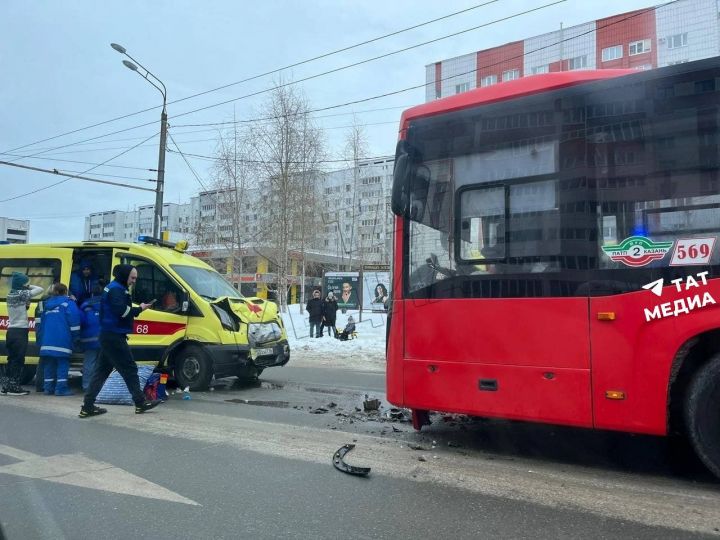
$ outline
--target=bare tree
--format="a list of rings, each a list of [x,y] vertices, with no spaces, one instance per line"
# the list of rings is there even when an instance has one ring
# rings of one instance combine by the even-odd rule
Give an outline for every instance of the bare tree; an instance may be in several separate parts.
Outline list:
[[[267,246],[267,253],[263,254],[273,263],[277,270],[278,299],[282,310],[286,311],[287,303],[288,276],[290,272],[289,253],[291,249],[298,249],[304,255],[305,250],[317,239],[317,221],[320,214],[318,191],[318,167],[323,147],[322,134],[309,117],[309,104],[301,92],[294,87],[278,85],[269,96],[260,114],[271,119],[251,127],[248,140],[251,149],[263,172],[264,189],[267,193],[262,238]]]
[[[361,262],[364,254],[361,245],[362,238],[359,228],[358,221],[360,213],[361,195],[359,191],[360,187],[360,170],[359,163],[367,154],[368,144],[366,135],[363,126],[359,124],[357,118],[353,116],[353,123],[346,135],[345,142],[345,154],[347,158],[352,164],[352,201],[350,229],[350,233],[348,241],[349,261],[349,266],[352,270],[353,258],[356,253]]]
[[[243,273],[243,250],[252,240],[252,235],[248,224],[246,208],[251,199],[250,194],[253,187],[254,167],[250,159],[246,133],[239,133],[236,121],[233,114],[233,128],[224,132],[219,132],[216,153],[216,160],[213,170],[213,187],[216,193],[216,219],[218,227],[217,243],[223,246],[231,262],[229,270],[231,274]]]

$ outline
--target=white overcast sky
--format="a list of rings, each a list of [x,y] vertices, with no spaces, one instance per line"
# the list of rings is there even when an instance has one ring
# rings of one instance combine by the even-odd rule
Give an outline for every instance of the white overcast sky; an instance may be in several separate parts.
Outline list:
[[[245,2],[230,1],[131,1],[115,2],[3,0],[0,17],[0,153],[31,142],[162,103],[159,92],[121,64],[122,56],[108,46],[115,41],[164,81],[172,101],[470,7],[482,1],[438,2],[411,0],[349,2],[324,0]],[[563,3],[426,46],[300,84],[314,109],[425,83],[425,64],[542,33],[603,17],[656,4],[647,0],[602,1],[568,0]],[[155,201],[153,193],[72,180],[56,187],[0,204],[0,216],[31,219],[31,242],[82,240],[85,214],[105,210],[126,210]],[[544,5],[554,0],[499,0],[482,8],[286,71],[282,78],[295,80]],[[75,145],[41,154],[42,159],[20,159],[17,163],[76,172],[84,171],[93,165],[62,162],[57,159],[99,163],[159,131],[159,109],[16,151],[24,156],[148,122],[156,124],[99,139],[91,144]],[[236,118],[252,118],[262,101],[262,95],[173,119],[174,115],[271,87],[274,77],[267,77],[168,106],[171,125],[220,121]],[[366,127],[372,156],[393,154],[400,108],[424,102],[424,91],[420,89],[329,112],[353,113],[362,124],[391,123]],[[0,166],[0,201],[62,180],[47,174]],[[167,154],[165,202],[186,202],[200,187],[178,154]],[[200,128],[170,127],[182,151],[209,155],[214,149],[213,132],[186,133]],[[110,164],[156,169],[158,136]],[[326,138],[330,151],[338,158],[346,126],[353,121],[351,115],[319,119],[318,124],[327,128]],[[156,174],[139,170],[102,167],[89,172],[87,176],[153,187],[152,183],[101,176],[107,174],[149,179]],[[191,161],[203,181],[207,178],[209,163],[199,160]],[[10,161],[18,158],[0,154],[0,160]],[[370,113],[365,110],[398,107]]]

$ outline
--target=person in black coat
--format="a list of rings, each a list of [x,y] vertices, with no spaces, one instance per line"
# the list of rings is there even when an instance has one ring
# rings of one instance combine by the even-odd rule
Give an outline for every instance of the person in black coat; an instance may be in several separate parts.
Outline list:
[[[323,302],[321,298],[319,290],[313,290],[312,297],[307,303],[306,310],[309,316],[310,332],[310,337],[314,337],[318,338],[322,337],[323,311]]]
[[[338,304],[332,292],[330,292],[323,303],[323,328],[327,327],[328,336],[332,336],[337,337],[336,320],[336,313],[338,309]],[[321,330],[321,337],[323,334]]]

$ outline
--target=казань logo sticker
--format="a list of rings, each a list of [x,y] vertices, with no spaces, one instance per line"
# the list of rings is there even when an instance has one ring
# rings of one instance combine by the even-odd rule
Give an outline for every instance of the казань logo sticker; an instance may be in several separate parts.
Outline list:
[[[602,246],[602,249],[613,261],[622,263],[628,266],[635,267],[645,266],[651,262],[662,259],[669,252],[673,245],[674,241],[664,242],[654,242],[647,238],[642,236],[633,236],[627,238],[617,245]]]

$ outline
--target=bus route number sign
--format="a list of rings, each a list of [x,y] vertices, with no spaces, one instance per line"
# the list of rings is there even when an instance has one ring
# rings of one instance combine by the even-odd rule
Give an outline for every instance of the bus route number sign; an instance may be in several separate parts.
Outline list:
[[[694,238],[678,239],[670,262],[670,266],[698,265],[708,264],[714,248],[715,240],[714,236],[707,238]]]

